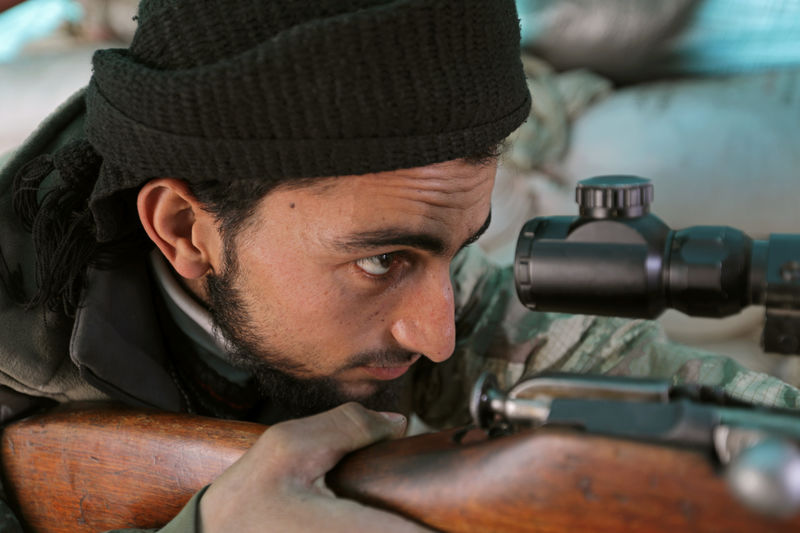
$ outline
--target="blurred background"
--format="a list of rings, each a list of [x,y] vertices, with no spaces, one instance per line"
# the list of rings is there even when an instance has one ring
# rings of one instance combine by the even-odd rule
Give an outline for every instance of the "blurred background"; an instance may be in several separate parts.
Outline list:
[[[655,189],[654,213],[675,229],[696,225],[730,225],[760,239],[771,233],[800,233],[800,44],[800,0],[517,0],[522,32],[523,58],[534,103],[529,119],[512,137],[502,163],[493,200],[493,225],[479,243],[499,263],[511,263],[519,227],[532,216],[575,215],[574,186],[580,179],[603,174],[634,174],[653,179]],[[0,0],[0,154],[12,150],[59,104],[88,81],[93,49],[125,46],[133,34],[137,0]],[[721,320],[689,318],[671,310],[659,319],[672,339],[733,356],[749,366],[800,386],[800,358],[761,353],[758,343],[763,321],[763,308],[750,308],[739,315]]]
[[[91,74],[91,55],[96,48],[125,47],[133,35],[135,24],[133,20],[138,4],[138,0],[0,0],[0,154],[9,151],[21,143],[43,119],[70,95],[86,84]]]

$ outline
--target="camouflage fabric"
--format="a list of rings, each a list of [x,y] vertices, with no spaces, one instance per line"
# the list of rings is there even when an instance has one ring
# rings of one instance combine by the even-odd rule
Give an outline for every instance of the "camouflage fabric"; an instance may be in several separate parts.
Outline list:
[[[539,312],[533,312],[522,306],[517,297],[511,267],[500,267],[492,263],[474,246],[463,251],[453,262],[452,271],[456,301],[457,341],[455,355],[445,362],[436,365],[423,363],[415,374],[414,403],[417,414],[428,424],[438,427],[459,425],[469,422],[468,400],[472,385],[481,372],[489,371],[497,375],[501,388],[506,389],[521,379],[545,371],[556,371],[670,379],[673,384],[692,383],[719,386],[733,397],[756,404],[791,408],[800,407],[800,391],[771,376],[746,369],[730,358],[670,342],[658,324],[652,321]]]

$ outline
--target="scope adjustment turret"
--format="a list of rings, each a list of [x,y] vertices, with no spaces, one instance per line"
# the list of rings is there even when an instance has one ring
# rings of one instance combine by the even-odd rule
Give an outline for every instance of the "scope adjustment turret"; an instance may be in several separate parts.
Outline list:
[[[576,186],[576,201],[579,206],[580,217],[601,218],[633,218],[649,214],[649,207],[654,197],[653,186],[650,180],[641,177],[621,175],[608,175],[581,180]]]

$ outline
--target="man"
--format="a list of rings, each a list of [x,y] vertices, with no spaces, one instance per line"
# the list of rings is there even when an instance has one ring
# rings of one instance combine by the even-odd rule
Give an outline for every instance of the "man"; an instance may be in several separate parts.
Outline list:
[[[4,421],[51,403],[110,398],[133,405],[276,423],[243,458],[191,502],[163,531],[256,531],[268,524],[274,530],[417,530],[415,523],[332,496],[320,480],[343,454],[380,439],[402,434],[410,412],[437,427],[465,422],[467,392],[482,369],[496,372],[504,384],[543,369],[667,376],[722,385],[741,398],[779,405],[798,405],[798,391],[775,380],[743,370],[731,361],[666,344],[652,323],[529,313],[516,302],[510,272],[490,266],[470,245],[487,227],[498,146],[527,116],[530,100],[519,61],[517,17],[512,0],[336,0],[309,2],[228,0],[211,2],[142,1],[131,49],[97,52],[90,86],[63,106],[15,155],[0,175],[0,247],[4,259],[0,374]]]

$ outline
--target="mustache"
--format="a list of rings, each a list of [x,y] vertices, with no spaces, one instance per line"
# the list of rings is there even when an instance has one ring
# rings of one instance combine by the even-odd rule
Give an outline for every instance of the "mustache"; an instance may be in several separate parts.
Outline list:
[[[378,350],[363,352],[355,355],[350,358],[343,369],[344,370],[365,366],[392,367],[404,366],[413,362],[421,354],[399,349],[388,349],[386,350]]]

